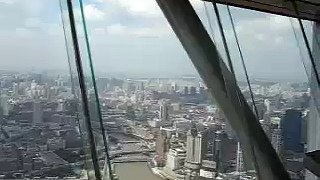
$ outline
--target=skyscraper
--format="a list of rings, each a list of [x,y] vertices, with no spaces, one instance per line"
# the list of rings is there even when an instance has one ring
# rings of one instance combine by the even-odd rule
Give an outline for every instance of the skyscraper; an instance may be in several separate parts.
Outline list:
[[[257,100],[255,103],[256,108],[258,112],[256,112],[258,117],[258,121],[259,120],[263,119],[263,116],[266,111],[266,109],[265,105],[264,100]]]
[[[42,117],[43,113],[41,103],[40,101],[36,100],[33,104],[33,123],[34,125],[39,124],[41,124],[43,121]]]
[[[279,128],[275,129],[273,129],[271,135],[271,142],[273,147],[280,156],[282,143],[281,129]]]
[[[159,102],[160,106],[160,120],[163,122],[167,122],[169,119],[168,105],[167,101],[163,99],[164,100],[162,100]]]
[[[236,139],[227,135],[227,133],[221,131],[217,131],[215,134],[214,149],[213,155],[216,162],[216,168],[218,172],[225,172],[230,168],[229,163],[234,162],[239,163],[236,165],[239,165],[239,170],[241,170],[243,165],[244,167],[246,162],[242,162],[244,154],[240,153],[239,150],[238,146],[240,146],[240,145]]]
[[[280,125],[281,129],[281,133],[283,141],[283,147],[285,151],[292,151],[297,153],[301,153],[304,151],[304,147],[302,141],[301,143],[302,137],[302,114],[300,110],[290,109],[286,111],[285,115],[281,120]]]
[[[13,83],[13,85],[12,89],[14,97],[18,97],[19,95],[19,84],[17,83]]]
[[[3,94],[2,96],[1,94],[0,103],[2,111],[2,115],[7,116],[9,115],[9,104],[8,100],[9,102],[9,97],[5,94]]]
[[[173,82],[171,84],[171,92],[174,93],[175,93],[178,89],[177,83]]]
[[[188,86],[185,86],[184,89],[184,95],[188,95],[189,94],[189,90]]]
[[[65,107],[64,102],[65,104],[64,100],[60,99],[58,101],[58,105],[56,110],[62,112],[60,111],[64,111],[65,108],[64,105]]]
[[[163,166],[165,161],[166,153],[168,152],[169,148],[169,139],[166,132],[162,130],[160,130],[157,135],[156,140],[156,155],[155,159],[156,159],[157,166]]]
[[[188,131],[187,135],[187,139],[186,166],[187,167],[191,169],[199,169],[201,165],[202,161],[204,157],[207,152],[207,133],[205,132],[198,132],[198,131],[195,124],[193,123],[190,130]]]
[[[195,94],[196,96],[196,87],[192,86],[190,88],[190,95],[194,96]]]

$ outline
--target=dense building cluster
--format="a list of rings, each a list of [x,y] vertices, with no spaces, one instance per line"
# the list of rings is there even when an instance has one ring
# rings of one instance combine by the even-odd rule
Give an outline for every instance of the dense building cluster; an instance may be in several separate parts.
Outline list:
[[[255,172],[252,163],[248,161],[236,136],[220,108],[216,105],[214,100],[209,94],[206,87],[199,78],[190,76],[175,78],[144,78],[136,79],[106,78],[100,77],[96,79],[101,107],[103,125],[106,131],[109,144],[108,149],[112,163],[148,162],[153,173],[161,177],[172,179],[188,179],[192,180],[201,179],[255,179]],[[86,159],[91,155],[87,148],[87,130],[83,127],[81,109],[75,108],[82,103],[75,101],[79,95],[77,88],[73,87],[67,75],[25,73],[2,73],[0,79],[1,140],[0,153],[0,178],[43,178],[50,177],[54,178],[77,179],[85,177],[88,170],[85,166]],[[306,83],[284,83],[262,82],[257,81],[252,84],[255,99],[253,103],[246,84],[238,83],[253,110],[257,110],[256,115],[267,136],[293,179],[302,179],[305,175],[303,164],[304,153],[307,143],[306,139],[308,134],[306,125],[309,115],[310,94]],[[104,156],[102,152],[104,148],[99,125],[99,115],[91,109],[96,107],[93,90],[88,88],[89,104],[93,130],[100,163],[100,168],[105,170]]]
[[[105,116],[104,121],[107,125],[107,130],[110,135],[118,144],[113,152],[127,151],[121,138],[117,138],[117,134],[122,133],[128,136],[139,137],[139,143],[145,147],[141,152],[146,149],[156,151],[143,159],[151,162],[153,172],[165,178],[174,179],[210,179],[214,178],[231,179],[255,179],[255,172],[252,162],[248,162],[241,149],[241,145],[220,108],[215,103],[208,93],[206,88],[202,81],[194,77],[184,77],[173,79],[137,79],[123,80],[123,86],[114,86],[110,83],[105,83],[105,88],[100,97],[108,108],[104,108]],[[251,101],[248,86],[244,83],[239,83],[244,94],[253,110],[257,109],[256,115],[273,146],[278,153],[293,179],[303,179],[305,172],[303,162],[307,133],[306,124],[308,120],[310,95],[306,83],[285,83],[257,82],[252,84],[255,101]],[[137,161],[137,157],[127,156],[126,161]],[[116,162],[124,157],[117,157],[113,160]]]

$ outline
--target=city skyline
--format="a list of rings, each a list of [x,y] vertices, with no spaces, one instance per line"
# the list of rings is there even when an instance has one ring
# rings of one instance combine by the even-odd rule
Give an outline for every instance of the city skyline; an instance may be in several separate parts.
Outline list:
[[[15,73],[9,74],[0,72],[0,117],[1,121],[0,138],[1,143],[0,164],[0,177],[12,178],[45,177],[50,175],[61,178],[67,177],[81,179],[86,179],[86,172],[90,173],[93,169],[83,166],[84,156],[100,158],[99,169],[105,166],[103,150],[105,146],[101,134],[100,119],[108,134],[107,138],[113,174],[121,179],[126,180],[125,175],[129,174],[133,177],[140,177],[129,169],[122,173],[119,169],[124,168],[130,164],[144,172],[140,174],[149,173],[151,179],[170,177],[177,179],[191,179],[200,177],[210,179],[214,176],[218,176],[228,179],[236,178],[240,175],[254,180],[255,172],[247,166],[248,160],[243,156],[237,137],[228,123],[223,111],[213,100],[200,79],[187,78],[161,79],[154,78],[142,80],[138,79],[125,79],[97,78],[97,92],[99,96],[101,115],[101,119],[94,110],[96,107],[93,88],[88,86],[89,108],[95,145],[95,150],[86,151],[86,142],[94,142],[86,137],[90,130],[84,124],[87,120],[78,116],[83,111],[75,106],[82,106],[78,99],[80,95],[79,87],[75,87],[73,92],[68,76],[61,75],[53,76],[36,73]],[[304,169],[295,169],[303,163],[295,159],[302,156],[304,152],[301,148],[307,142],[303,133],[306,129],[305,123],[308,117],[310,96],[307,83],[260,83],[252,82],[252,88],[261,125],[267,134],[280,157],[285,161],[287,170],[295,177],[304,177]],[[251,104],[246,84],[239,84],[249,104]],[[292,116],[290,112],[294,112],[295,121],[291,121]],[[89,154],[96,151],[96,157]],[[11,163],[10,167],[1,165]],[[61,167],[63,171],[54,171]],[[299,127],[292,126],[299,123]]]

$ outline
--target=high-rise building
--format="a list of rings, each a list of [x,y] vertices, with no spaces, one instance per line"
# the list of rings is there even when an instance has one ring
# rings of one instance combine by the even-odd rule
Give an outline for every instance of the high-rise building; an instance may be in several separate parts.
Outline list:
[[[137,83],[137,88],[135,89],[142,91],[146,90],[145,89],[145,86],[143,81]]]
[[[195,96],[196,94],[196,87],[192,86],[191,88],[190,86],[190,95]]]
[[[177,83],[173,82],[171,84],[171,92],[174,93],[175,93],[178,89]]]
[[[281,153],[282,142],[281,129],[279,128],[275,129],[273,129],[271,135],[271,142],[273,147],[279,155],[280,152]]]
[[[269,99],[265,99],[264,102],[266,112],[268,112],[269,114],[270,110],[271,103]]]
[[[256,108],[257,112],[256,112],[258,117],[258,121],[259,120],[263,119],[263,116],[266,111],[266,109],[265,105],[264,100],[257,100],[255,103]]]
[[[216,162],[217,167],[216,168],[218,172],[224,172],[232,170],[233,171],[237,169],[227,169],[231,167],[230,166],[231,162],[237,162],[238,159],[239,166],[240,167],[244,166],[246,164],[242,163],[243,156],[242,152],[241,155],[238,150],[238,141],[234,138],[228,136],[226,132],[217,131],[215,137],[214,145],[214,149],[213,156],[214,154],[214,159]]]
[[[60,111],[61,112],[65,110],[65,102],[61,99],[59,99],[58,102],[57,111]]]
[[[199,169],[201,166],[202,161],[205,156],[207,152],[208,140],[206,131],[202,132],[198,132],[198,131],[195,124],[193,123],[190,130],[188,131],[187,136],[187,144],[186,167],[187,167],[191,169]]]
[[[260,123],[265,133],[270,140],[271,138],[272,131],[271,128],[271,119],[270,114],[267,110],[267,112],[265,112],[263,116],[263,120],[260,120]]]
[[[2,94],[4,95],[1,95],[0,99],[0,103],[2,111],[2,115],[7,116],[9,115],[9,98],[6,94]]]
[[[184,95],[188,95],[189,94],[189,90],[188,86],[185,86],[184,89]]]
[[[169,121],[169,111],[168,113],[169,108],[168,103],[167,101],[163,99],[164,100],[162,100],[159,102],[160,106],[160,119],[162,122],[166,122]]]
[[[240,144],[240,142],[238,142],[237,145],[237,151],[236,166],[236,171],[238,172],[242,172],[244,169],[243,155],[242,150]]]
[[[175,170],[181,168],[185,159],[186,151],[180,148],[170,148],[167,155],[167,163],[166,167],[170,169],[171,170]]]
[[[301,143],[302,137],[302,114],[300,110],[290,109],[286,111],[286,112],[280,123],[282,139],[283,141],[283,149],[286,151],[290,151],[298,153],[302,153],[304,150],[304,146],[302,142]]]
[[[199,91],[200,97],[202,100],[206,100],[208,96],[208,95],[204,87],[199,87]]]
[[[129,79],[124,83],[124,89],[126,89],[128,94],[130,94],[136,90],[136,87],[133,81]]]
[[[43,121],[42,117],[43,115],[42,106],[40,101],[36,100],[33,104],[33,122],[34,126],[36,124],[41,124]]]
[[[166,132],[162,130],[160,130],[157,135],[156,140],[156,155],[155,160],[157,164],[155,165],[159,166],[163,166],[165,163],[166,153],[168,152],[169,148],[169,139]]]
[[[13,85],[12,89],[14,97],[18,97],[19,95],[19,84],[17,83],[13,83]]]

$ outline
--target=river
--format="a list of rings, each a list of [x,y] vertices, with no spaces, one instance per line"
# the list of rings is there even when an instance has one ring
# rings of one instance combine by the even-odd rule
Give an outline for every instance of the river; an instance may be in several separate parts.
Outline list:
[[[164,180],[158,176],[153,174],[151,170],[149,168],[147,163],[145,162],[137,162],[135,163],[119,163],[115,164],[115,171],[120,180]]]

